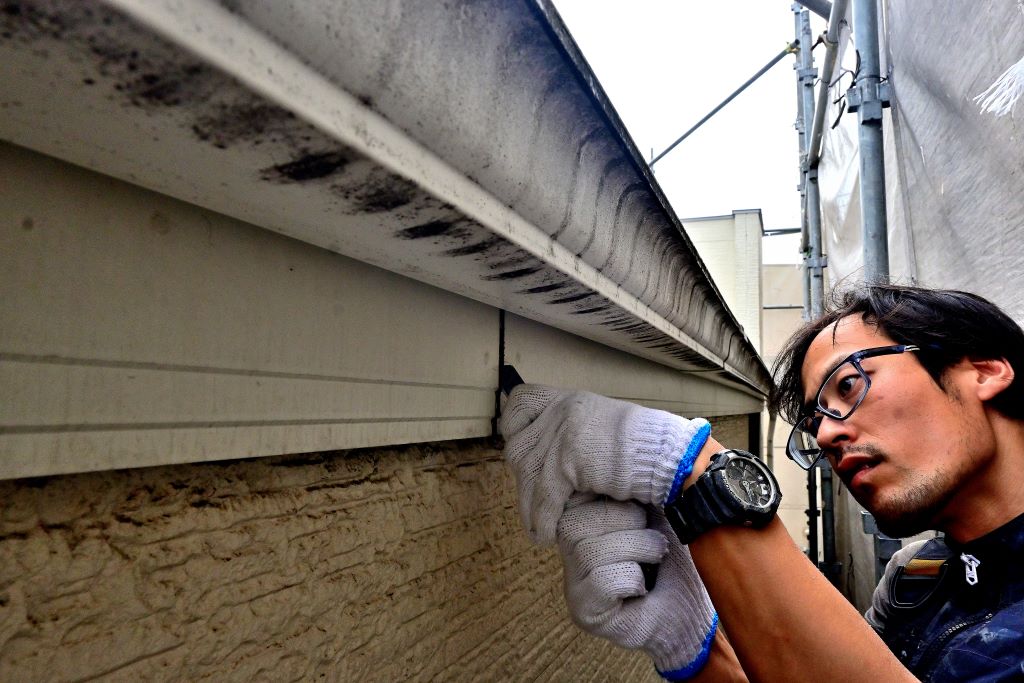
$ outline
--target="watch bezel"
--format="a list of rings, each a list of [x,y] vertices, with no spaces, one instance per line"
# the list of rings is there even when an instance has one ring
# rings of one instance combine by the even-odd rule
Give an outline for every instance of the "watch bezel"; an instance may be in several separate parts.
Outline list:
[[[722,526],[728,526],[759,529],[769,524],[774,517],[781,503],[782,495],[777,479],[765,463],[751,453],[733,449],[725,449],[714,454],[704,472],[699,475],[694,483],[683,491],[675,501],[665,506],[666,516],[681,543],[688,544],[707,531]],[[725,476],[725,467],[736,458],[757,462],[757,469],[764,474],[771,487],[769,502],[764,506],[747,503],[737,495]]]
[[[733,504],[745,512],[756,514],[775,511],[779,497],[779,489],[777,481],[768,466],[755,456],[747,452],[734,449],[727,449],[719,452],[714,455],[708,469],[712,476],[718,478],[721,484],[729,493]],[[769,485],[768,502],[762,505],[746,502],[732,484],[730,479],[725,473],[727,465],[735,460],[741,460],[752,463]]]

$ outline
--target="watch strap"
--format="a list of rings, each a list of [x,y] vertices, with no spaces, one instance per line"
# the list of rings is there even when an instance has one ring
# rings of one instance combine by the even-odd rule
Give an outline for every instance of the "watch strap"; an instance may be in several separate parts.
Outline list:
[[[711,470],[701,475],[691,487],[671,505],[666,508],[665,513],[681,543],[687,544],[706,531],[727,523],[728,515],[714,495],[710,484]]]

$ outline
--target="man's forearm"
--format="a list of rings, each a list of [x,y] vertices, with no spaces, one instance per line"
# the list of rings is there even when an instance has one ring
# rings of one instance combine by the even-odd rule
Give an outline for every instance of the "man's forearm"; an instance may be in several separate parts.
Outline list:
[[[748,679],[739,662],[736,655],[727,638],[724,631],[720,625],[714,640],[708,661],[697,675],[690,679],[690,683],[747,683]]]
[[[746,674],[754,681],[783,681],[864,680],[872,683],[916,680],[892,654],[868,624],[795,545],[777,517],[767,527],[758,530],[723,526],[707,532],[690,544],[692,558],[728,632],[729,640]],[[711,455],[723,447],[710,438],[699,458],[690,482],[704,470]]]

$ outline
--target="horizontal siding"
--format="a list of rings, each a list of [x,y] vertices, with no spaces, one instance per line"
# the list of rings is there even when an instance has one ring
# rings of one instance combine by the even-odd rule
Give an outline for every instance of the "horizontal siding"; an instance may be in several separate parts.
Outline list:
[[[491,432],[500,315],[495,309],[367,265],[82,169],[7,145],[0,145],[0,174],[5,180],[5,200],[0,207],[3,248],[0,258],[0,320],[0,478],[484,436]]]

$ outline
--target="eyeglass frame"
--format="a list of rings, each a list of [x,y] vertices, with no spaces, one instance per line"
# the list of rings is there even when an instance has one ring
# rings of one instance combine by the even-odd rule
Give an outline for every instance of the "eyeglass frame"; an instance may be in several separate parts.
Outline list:
[[[859,408],[871,387],[871,378],[859,363],[866,358],[920,351],[922,347],[912,344],[899,344],[890,346],[872,347],[854,352],[833,366],[822,381],[815,395],[813,409],[810,413],[806,410],[796,421],[786,442],[786,456],[807,472],[814,467],[824,454],[824,449],[818,447],[818,453],[805,468],[790,452],[790,445],[796,432],[799,431],[810,436],[817,442],[817,427],[814,434],[798,427],[806,419],[817,419],[817,426],[820,427],[821,421],[826,417],[839,421],[845,421]],[[821,394],[838,370],[847,363],[851,363],[865,382],[865,387],[857,401],[844,416],[837,416],[821,405]],[[815,414],[820,412],[821,416],[816,418]]]

